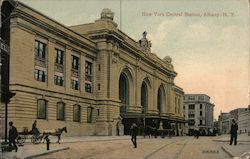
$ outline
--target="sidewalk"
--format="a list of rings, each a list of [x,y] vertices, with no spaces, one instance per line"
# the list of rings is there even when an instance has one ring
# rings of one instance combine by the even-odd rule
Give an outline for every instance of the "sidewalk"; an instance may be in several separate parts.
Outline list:
[[[238,135],[237,144],[236,146],[232,145],[229,145],[230,137],[230,135],[228,134],[220,136],[219,136],[214,139],[213,141],[218,142],[223,142],[225,143],[221,148],[227,153],[234,159],[250,159],[250,136],[249,136],[246,134],[240,134]]]
[[[56,143],[57,139],[57,137],[50,137],[51,142],[50,146],[50,150],[46,150],[46,144],[44,143],[36,144],[32,144],[29,139],[28,141],[27,139],[23,146],[19,146],[18,148],[18,152],[15,152],[14,150],[11,152],[3,152],[2,155],[0,151],[0,159],[29,159],[36,156],[41,156],[46,154],[65,150],[70,148],[66,146],[63,143],[85,142],[99,141],[118,140],[129,140],[130,138],[130,136],[76,136],[74,137],[62,137],[61,142],[61,144]],[[138,138],[142,138],[144,137],[139,136]]]

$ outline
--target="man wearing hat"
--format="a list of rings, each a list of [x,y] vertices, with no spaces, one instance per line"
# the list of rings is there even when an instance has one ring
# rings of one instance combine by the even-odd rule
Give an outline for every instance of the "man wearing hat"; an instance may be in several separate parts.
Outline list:
[[[18,148],[15,142],[16,137],[17,139],[18,133],[16,127],[13,126],[13,122],[11,120],[9,123],[9,144],[10,148],[12,145],[12,143],[15,148],[15,149],[17,153]]]

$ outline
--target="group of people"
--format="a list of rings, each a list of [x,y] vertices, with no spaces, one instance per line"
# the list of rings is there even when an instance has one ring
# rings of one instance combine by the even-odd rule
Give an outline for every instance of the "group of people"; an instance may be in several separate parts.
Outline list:
[[[16,144],[16,139],[17,139],[19,135],[18,136],[18,132],[15,126],[14,126],[12,121],[10,121],[9,124],[9,134],[8,138],[9,142],[9,146],[12,147],[13,144],[13,148],[14,146],[16,153],[18,150],[18,146]],[[40,133],[36,126],[37,121],[35,120],[33,124],[32,123],[32,128],[31,133],[37,135],[41,134]]]
[[[230,132],[230,144],[231,146],[234,141],[234,145],[237,145],[237,136],[238,126],[235,120],[233,118],[232,121]],[[131,140],[134,146],[134,148],[137,148],[137,143],[136,138],[138,134],[138,128],[136,124],[134,123],[133,123],[130,129],[131,131]],[[198,139],[199,137],[199,130],[197,129],[195,129],[194,133],[194,137]]]
[[[10,121],[9,124],[9,146],[11,147],[13,143],[16,153],[18,150],[16,143],[15,139],[16,140],[18,136],[18,132],[15,126],[14,126],[12,121]],[[230,140],[230,144],[231,146],[234,141],[234,145],[237,145],[237,136],[238,126],[235,120],[233,118],[230,133],[231,135]],[[131,130],[131,140],[134,146],[134,148],[137,148],[137,142],[138,128],[136,124],[137,123],[132,123],[130,130]],[[37,121],[35,120],[33,124],[32,123],[32,128],[31,132],[36,135],[39,135],[40,133],[36,126]],[[198,132],[196,129],[194,137],[195,136],[198,140],[199,136]]]

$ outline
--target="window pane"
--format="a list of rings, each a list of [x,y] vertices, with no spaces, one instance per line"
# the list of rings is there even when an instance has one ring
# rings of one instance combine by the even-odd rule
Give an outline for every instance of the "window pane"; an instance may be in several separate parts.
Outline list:
[[[47,104],[45,100],[38,100],[37,114],[37,118],[42,119],[46,119],[46,110]]]
[[[61,102],[59,103],[57,103],[57,120],[64,120],[64,106],[65,104]]]
[[[78,122],[80,122],[80,106],[78,105],[74,105],[73,116],[73,121]]]
[[[88,123],[92,123],[92,109],[94,108],[88,107],[87,110],[87,121]]]

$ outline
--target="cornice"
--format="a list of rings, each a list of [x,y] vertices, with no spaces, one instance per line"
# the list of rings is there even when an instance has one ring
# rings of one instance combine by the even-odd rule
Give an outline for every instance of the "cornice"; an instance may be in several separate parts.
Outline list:
[[[104,29],[96,31],[87,33],[92,40],[98,40],[103,39],[110,40],[110,39],[115,41],[119,43],[119,46],[125,50],[127,52],[131,53],[136,58],[138,58],[144,61],[158,70],[164,73],[173,78],[177,76],[177,73],[173,70],[171,70],[165,66],[159,64],[157,60],[150,57],[149,53],[145,53],[138,47],[140,46],[132,45],[125,40],[125,37],[123,37],[115,31],[113,30]],[[161,61],[161,62],[165,63],[162,61]],[[160,60],[159,58],[158,60]]]
[[[22,8],[18,8],[18,6],[13,12],[11,18],[18,18],[22,19],[27,22],[32,24],[46,31],[63,39],[68,41],[73,44],[81,48],[88,50],[97,54],[96,43],[79,34],[78,34],[73,31],[62,25],[59,26],[62,27],[66,30],[64,31],[60,29],[55,25],[53,26],[54,21],[49,24],[34,16],[22,10]],[[70,33],[66,33],[65,31],[70,31]],[[32,30],[37,32],[37,30],[34,29]],[[59,23],[55,23],[58,25],[59,25]],[[27,27],[30,29],[31,29],[31,27]],[[25,26],[25,24],[22,25]]]

